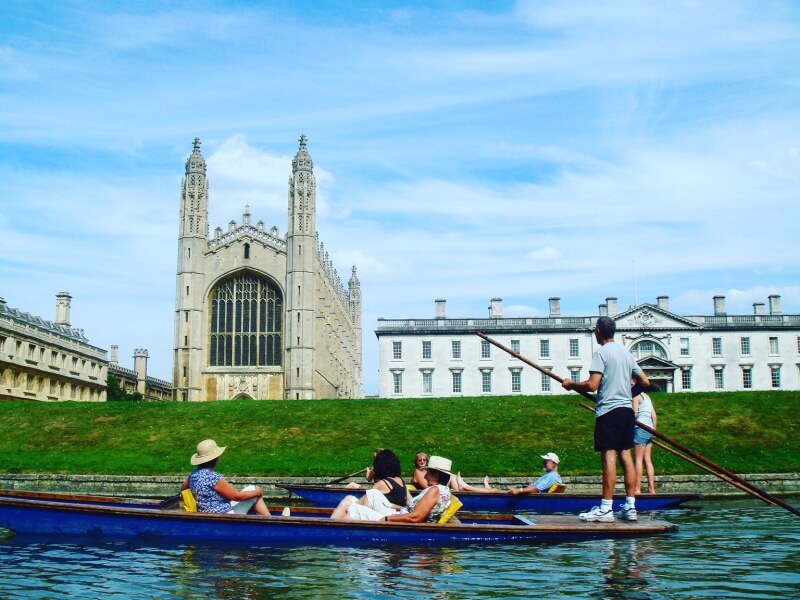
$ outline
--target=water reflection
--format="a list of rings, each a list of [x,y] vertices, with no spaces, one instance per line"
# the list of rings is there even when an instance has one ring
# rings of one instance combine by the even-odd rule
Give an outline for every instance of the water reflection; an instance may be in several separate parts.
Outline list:
[[[651,539],[628,539],[624,540],[606,540],[604,551],[606,555],[603,564],[604,587],[601,597],[611,599],[637,600],[655,598],[655,592],[652,588],[655,580],[654,567],[652,560],[657,548],[656,543]]]

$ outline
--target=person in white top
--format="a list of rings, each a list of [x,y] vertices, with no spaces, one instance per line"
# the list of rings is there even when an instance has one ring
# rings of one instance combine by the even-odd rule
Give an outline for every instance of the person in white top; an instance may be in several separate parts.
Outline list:
[[[634,434],[635,465],[636,473],[636,495],[642,494],[642,487],[643,471],[647,470],[648,493],[655,493],[655,471],[652,460],[653,434],[636,426]],[[633,397],[633,405],[637,421],[652,428],[657,430],[657,416],[653,401],[644,391]]]

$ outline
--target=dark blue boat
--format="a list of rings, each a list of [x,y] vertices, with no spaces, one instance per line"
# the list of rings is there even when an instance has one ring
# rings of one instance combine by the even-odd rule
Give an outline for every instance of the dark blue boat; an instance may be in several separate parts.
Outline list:
[[[462,491],[455,493],[463,504],[463,510],[474,512],[517,513],[523,512],[538,513],[576,513],[590,510],[594,506],[599,504],[598,494],[549,493],[539,494],[513,495],[505,493],[486,493]],[[362,495],[365,489],[349,489],[341,486],[335,487],[320,485],[287,484],[280,486],[293,494],[320,507],[336,507],[347,494]],[[701,496],[694,494],[645,494],[636,497],[636,507],[638,512],[660,510],[674,507],[691,500],[697,500]],[[625,499],[623,495],[616,495],[614,501],[614,506],[621,505]]]
[[[106,537],[155,541],[195,542],[229,542],[259,544],[404,544],[455,545],[471,543],[517,543],[528,544],[556,541],[648,536],[674,532],[678,527],[667,522],[641,518],[638,522],[585,523],[572,516],[545,515],[534,520],[520,515],[458,515],[460,521],[443,524],[410,524],[356,521],[334,521],[329,518],[331,510],[312,507],[293,507],[291,516],[264,517],[247,515],[190,513],[177,509],[164,509],[155,504],[140,507],[71,500],[64,496],[50,500],[0,494],[0,526],[18,533],[49,536]]]

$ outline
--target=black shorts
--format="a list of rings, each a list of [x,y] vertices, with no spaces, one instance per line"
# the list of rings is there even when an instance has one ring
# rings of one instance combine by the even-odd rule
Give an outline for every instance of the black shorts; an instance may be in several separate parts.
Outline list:
[[[595,451],[632,449],[634,445],[635,414],[632,408],[621,407],[604,414],[596,418],[595,429]]]

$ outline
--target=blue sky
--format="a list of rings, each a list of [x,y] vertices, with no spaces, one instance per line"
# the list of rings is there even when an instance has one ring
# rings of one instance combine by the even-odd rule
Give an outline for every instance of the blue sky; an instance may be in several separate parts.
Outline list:
[[[492,297],[503,298],[505,316],[546,316],[549,296],[560,296],[563,315],[596,315],[598,304],[615,295],[621,308],[667,295],[674,313],[710,314],[714,294],[726,295],[728,313],[748,314],[771,293],[781,294],[784,313],[800,313],[799,203],[800,179],[800,5],[793,2],[677,2],[522,1],[518,2],[5,2],[0,27],[0,295],[12,306],[52,320],[57,291],[72,293],[72,323],[103,349],[119,344],[121,364],[131,367],[134,348],[149,349],[151,375],[170,380],[180,179],[195,136],[201,138],[211,186],[210,225],[225,227],[249,205],[253,218],[286,230],[286,188],[299,135],[306,133],[318,181],[318,230],[343,281],[357,264],[363,292],[365,392],[377,393],[377,346],[374,333],[378,318],[432,318],[435,298],[447,299],[448,317],[485,316]]]

